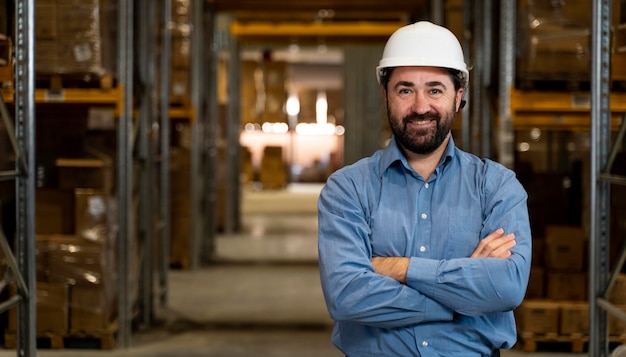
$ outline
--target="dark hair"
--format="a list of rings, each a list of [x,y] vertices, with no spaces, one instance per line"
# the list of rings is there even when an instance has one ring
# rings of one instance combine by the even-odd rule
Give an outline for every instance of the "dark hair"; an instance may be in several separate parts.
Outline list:
[[[383,88],[387,89],[387,86],[390,79],[391,75],[396,67],[389,67],[380,69],[380,83]],[[454,85],[455,91],[458,91],[462,86],[461,79],[461,75],[462,77],[461,71],[454,69],[450,68],[446,68],[450,74],[451,79]]]

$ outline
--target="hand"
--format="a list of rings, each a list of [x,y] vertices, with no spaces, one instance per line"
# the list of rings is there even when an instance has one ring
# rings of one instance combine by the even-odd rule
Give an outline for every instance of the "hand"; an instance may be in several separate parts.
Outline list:
[[[501,258],[503,259],[511,256],[511,250],[516,244],[515,237],[512,233],[504,235],[504,229],[500,228],[481,240],[474,252],[472,253],[471,258],[488,257]]]
[[[403,257],[374,257],[371,261],[375,271],[379,274],[390,277],[402,283],[406,283],[406,277],[409,264],[411,258]]]

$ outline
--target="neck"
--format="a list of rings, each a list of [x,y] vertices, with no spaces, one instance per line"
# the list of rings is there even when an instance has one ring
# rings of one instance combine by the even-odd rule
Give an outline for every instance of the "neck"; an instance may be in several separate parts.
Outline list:
[[[402,148],[405,155],[410,166],[411,166],[426,182],[435,170],[441,159],[444,153],[449,142],[450,133],[442,143],[436,150],[431,153],[427,154],[418,154],[409,151],[404,148]]]

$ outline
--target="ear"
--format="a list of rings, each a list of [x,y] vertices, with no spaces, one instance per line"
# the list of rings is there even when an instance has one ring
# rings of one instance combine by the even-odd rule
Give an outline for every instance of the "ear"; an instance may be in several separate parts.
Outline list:
[[[456,102],[455,100],[456,106],[456,112],[458,112],[465,106],[466,102],[463,98],[464,88],[461,88],[457,91],[456,96]]]

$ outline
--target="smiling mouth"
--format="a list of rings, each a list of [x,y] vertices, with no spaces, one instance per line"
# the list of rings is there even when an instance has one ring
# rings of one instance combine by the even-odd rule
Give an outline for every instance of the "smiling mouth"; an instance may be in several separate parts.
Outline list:
[[[421,119],[419,120],[408,120],[407,119],[406,124],[416,126],[421,126],[432,125],[434,122],[436,125],[436,120],[432,119]]]

